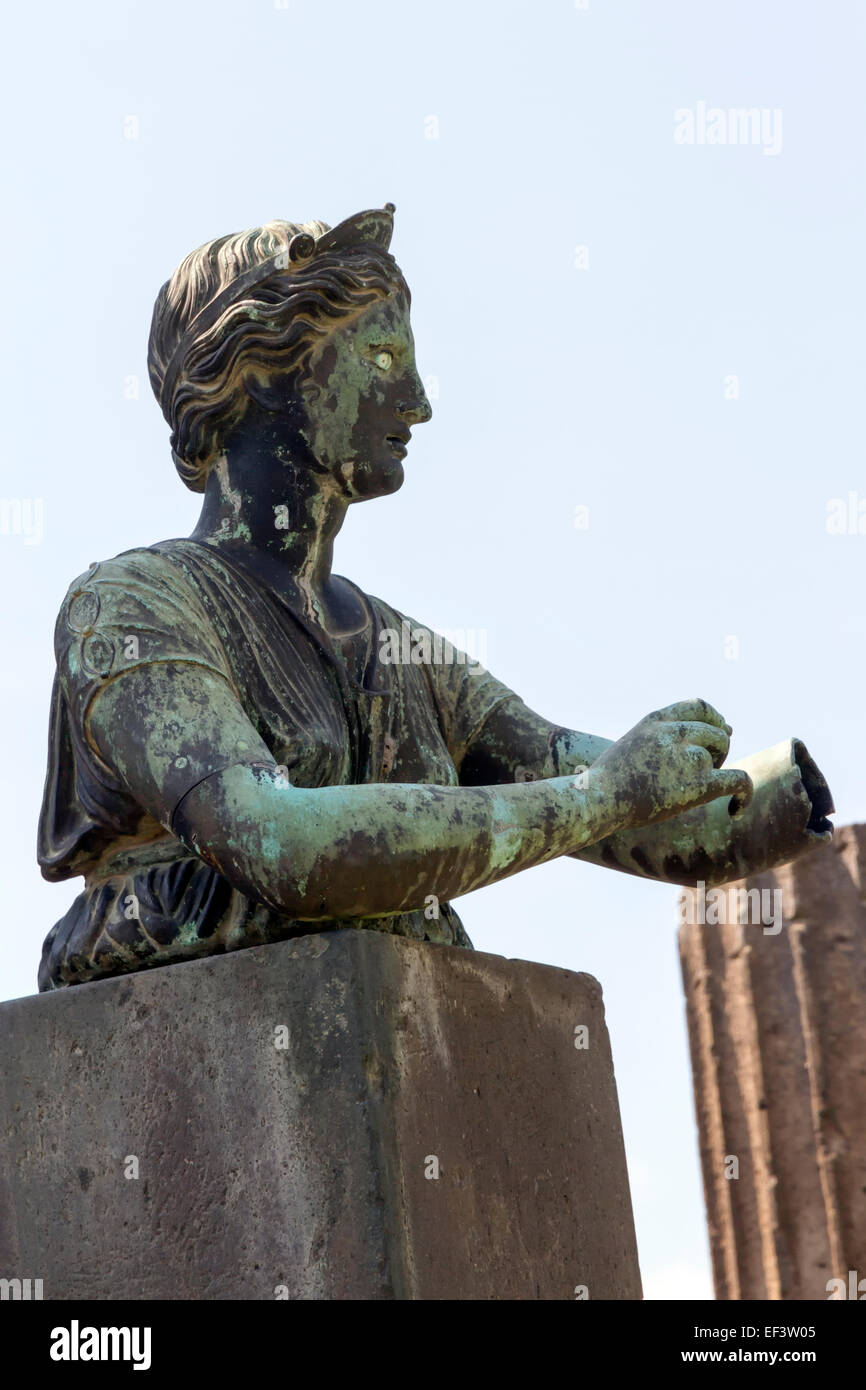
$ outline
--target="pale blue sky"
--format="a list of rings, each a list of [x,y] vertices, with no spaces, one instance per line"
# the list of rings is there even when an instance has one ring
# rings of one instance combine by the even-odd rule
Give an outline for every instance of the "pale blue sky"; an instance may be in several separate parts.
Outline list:
[[[630,0],[439,3],[237,0],[18,6],[4,21],[11,56],[1,94],[5,146],[3,379],[6,384],[0,498],[43,500],[44,538],[0,534],[5,617],[2,913],[7,937],[0,997],[33,992],[41,940],[81,886],[43,884],[33,849],[44,773],[54,617],[68,583],[93,561],[191,529],[198,504],[174,477],[166,428],[146,383],[145,352],[153,297],[183,255],[206,239],[277,217],[336,221],[364,207],[396,202],[394,251],[412,286],[419,368],[439,381],[432,423],[415,433],[400,494],[352,511],[337,550],[337,569],[404,611],[439,628],[486,628],[490,669],[551,720],[615,737],[655,706],[700,693],[734,725],[733,759],[798,734],[830,778],[841,824],[863,818],[864,534],[827,534],[830,499],[866,496],[863,462],[864,10],[852,0],[819,7],[791,0]],[[647,1294],[685,1298],[709,1293],[708,1258],[675,936],[676,890],[561,860],[463,900],[460,911],[478,948],[594,973],[605,990]],[[677,145],[674,112],[699,105],[780,110],[783,147]],[[577,505],[589,506],[589,530],[574,529]],[[575,268],[575,247],[588,247],[588,269]],[[728,636],[739,639],[739,659],[725,659]],[[739,399],[725,399],[728,376],[738,377]]]

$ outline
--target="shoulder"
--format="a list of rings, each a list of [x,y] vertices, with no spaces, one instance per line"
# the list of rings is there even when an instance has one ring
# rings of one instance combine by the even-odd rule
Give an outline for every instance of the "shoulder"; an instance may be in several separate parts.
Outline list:
[[[211,664],[222,665],[218,644],[211,635],[208,616],[188,572],[166,552],[170,542],[151,547],[133,549],[92,565],[71,583],[60,606],[55,629],[55,654],[61,671],[78,676],[107,677],[132,659],[168,660],[182,657],[186,651]]]
[[[160,546],[132,549],[105,560],[93,563],[70,584],[60,606],[58,624],[66,623],[73,631],[82,631],[95,625],[98,619],[112,616],[119,610],[133,611],[152,607],[162,598],[178,595],[190,587],[187,574]]]
[[[116,556],[93,563],[69,585],[66,597],[91,589],[120,584],[136,584],[161,583],[183,574],[182,568],[172,556],[172,547],[175,543],[171,541],[158,543],[150,547],[138,547],[120,553]]]
[[[379,627],[384,628],[394,627],[399,629],[401,623],[405,622],[413,626],[418,626],[408,617],[379,598],[373,595],[363,595],[375,616]]]

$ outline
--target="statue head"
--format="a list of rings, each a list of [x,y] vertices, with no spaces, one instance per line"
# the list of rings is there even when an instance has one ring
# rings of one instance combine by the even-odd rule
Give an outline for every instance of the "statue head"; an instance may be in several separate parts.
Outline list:
[[[402,464],[411,425],[430,418],[431,410],[416,368],[409,317],[410,293],[389,249],[394,209],[389,203],[383,209],[360,213],[333,228],[320,221],[298,224],[281,221],[209,242],[187,256],[159,293],[154,310],[148,352],[149,379],[171,431],[173,457],[181,478],[191,490],[204,492],[211,467],[238,433],[264,421],[277,455],[284,446],[312,468],[337,476],[351,500],[395,490],[402,480]]]

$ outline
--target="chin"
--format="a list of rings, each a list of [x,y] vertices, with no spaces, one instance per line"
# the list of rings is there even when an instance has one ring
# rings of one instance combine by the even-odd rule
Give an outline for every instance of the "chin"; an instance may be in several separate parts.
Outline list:
[[[378,460],[372,464],[367,464],[362,467],[356,466],[350,484],[350,501],[369,500],[378,497],[390,495],[398,491],[403,484],[405,477],[404,469],[401,461],[390,455],[386,460]]]
[[[398,460],[394,460],[389,463],[387,474],[383,482],[383,494],[388,495],[398,490],[402,486],[405,479],[405,472],[402,463]]]

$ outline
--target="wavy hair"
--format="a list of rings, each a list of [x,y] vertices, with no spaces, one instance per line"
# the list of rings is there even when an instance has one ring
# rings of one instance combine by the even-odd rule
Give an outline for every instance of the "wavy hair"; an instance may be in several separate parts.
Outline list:
[[[188,255],[160,291],[155,304],[148,347],[148,371],[152,387],[170,429],[173,459],[181,479],[193,491],[204,492],[210,465],[219,454],[228,431],[242,419],[249,399],[244,385],[251,375],[265,379],[275,371],[297,374],[299,385],[315,345],[343,319],[394,292],[410,293],[395,261],[384,247],[371,242],[315,254],[298,269],[289,265],[288,246],[293,237],[304,232],[316,241],[331,229],[321,221],[298,224],[277,220],[258,228],[212,240]],[[228,304],[214,324],[193,338],[184,351],[178,372],[167,373],[170,364],[196,316],[241,274],[283,252],[287,269],[276,271]]]

